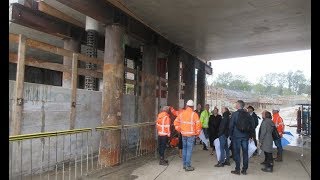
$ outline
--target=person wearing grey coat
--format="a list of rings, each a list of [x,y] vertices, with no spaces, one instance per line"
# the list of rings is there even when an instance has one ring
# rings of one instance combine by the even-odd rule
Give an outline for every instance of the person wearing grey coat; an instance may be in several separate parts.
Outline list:
[[[259,140],[260,148],[263,152],[264,151],[265,156],[265,160],[261,164],[265,165],[265,168],[260,169],[265,172],[272,172],[273,170],[273,158],[272,154],[273,148],[273,141],[272,132],[275,126],[272,120],[272,118],[271,113],[267,111],[263,111],[262,114],[263,121],[262,121],[259,132]]]

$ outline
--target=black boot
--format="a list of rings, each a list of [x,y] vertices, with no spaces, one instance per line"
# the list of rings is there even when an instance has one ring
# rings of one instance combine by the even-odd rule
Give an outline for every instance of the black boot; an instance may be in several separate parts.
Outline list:
[[[260,169],[265,172],[271,172],[272,174],[273,170],[273,164],[271,163],[269,164],[267,164],[264,168]]]
[[[230,160],[226,160],[223,164],[228,166],[232,165],[230,163]]]
[[[167,166],[168,164],[164,159],[164,157],[160,157],[159,165],[162,165]]]

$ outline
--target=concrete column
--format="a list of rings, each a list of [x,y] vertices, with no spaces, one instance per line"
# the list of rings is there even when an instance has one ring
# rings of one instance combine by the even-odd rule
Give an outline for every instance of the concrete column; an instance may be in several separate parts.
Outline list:
[[[124,47],[122,41],[124,34],[124,29],[120,26],[116,24],[106,26],[105,39],[105,51],[104,56],[103,79],[102,104],[101,115],[102,122],[100,123],[104,126],[117,125],[121,125],[121,102],[123,94],[124,74]],[[120,154],[121,134],[121,130],[115,131],[105,131],[104,135],[101,139],[99,162],[103,165],[107,165],[111,166],[116,165],[120,163]]]
[[[185,65],[183,71],[183,76],[185,84],[184,91],[184,104],[186,104],[186,103],[189,99],[194,100],[195,82],[195,64],[194,59],[190,57],[185,61]]]
[[[87,16],[86,17],[86,24],[87,38],[86,36],[87,42],[87,46],[86,53],[85,53],[87,56],[96,58],[97,57],[98,33],[98,21]],[[87,76],[85,76],[85,89],[90,90],[97,90],[97,79],[93,77]],[[86,63],[86,69],[93,70],[97,69],[96,68],[96,64],[88,63]]]
[[[197,80],[197,104],[199,104],[200,103],[203,108],[205,104],[205,87],[206,77],[205,70],[205,66],[202,62],[200,65],[200,68],[198,69]]]
[[[80,40],[73,38],[69,39],[64,40],[64,49],[70,50],[74,52],[79,53],[81,50],[81,45]],[[67,88],[71,88],[71,73],[65,72],[63,72],[63,74],[62,87]],[[64,57],[63,60],[63,65],[69,66],[71,69],[72,63],[72,57]]]
[[[167,99],[168,104],[176,109],[180,108],[179,107],[179,86],[180,82],[179,77],[179,62],[177,54],[171,54],[168,58],[168,101]]]
[[[141,76],[142,80],[141,91],[141,96],[140,101],[142,106],[138,107],[139,109],[139,113],[142,118],[142,122],[154,122],[156,118],[156,85],[157,83],[156,68],[157,48],[152,45],[146,45],[143,47],[142,66],[142,71]],[[141,146],[142,151],[150,152],[155,146],[155,132],[153,128],[148,127],[140,129],[140,137],[142,137],[142,141]]]

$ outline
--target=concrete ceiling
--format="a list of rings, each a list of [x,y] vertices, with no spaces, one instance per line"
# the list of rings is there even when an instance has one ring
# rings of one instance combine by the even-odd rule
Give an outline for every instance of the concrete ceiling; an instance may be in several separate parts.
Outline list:
[[[149,26],[156,31],[173,42],[177,44],[187,51],[203,60],[221,59],[290,51],[310,49],[311,35],[311,0],[203,0],[199,1],[191,0],[163,0],[159,1],[141,0],[117,0]]]

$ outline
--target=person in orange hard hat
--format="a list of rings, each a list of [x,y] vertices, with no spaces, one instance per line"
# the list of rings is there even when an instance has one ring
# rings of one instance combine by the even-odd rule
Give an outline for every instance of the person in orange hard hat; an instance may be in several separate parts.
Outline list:
[[[185,171],[193,171],[194,169],[195,168],[191,166],[191,159],[194,142],[196,136],[199,136],[200,133],[202,128],[201,123],[199,119],[199,117],[197,113],[193,111],[194,104],[192,100],[188,100],[186,105],[186,109],[180,114],[178,116],[175,120],[174,123],[175,129],[180,132],[181,132],[182,136],[182,141],[183,149],[182,147],[183,165],[183,169],[185,169]]]
[[[168,160],[165,160],[164,155],[165,150],[166,148],[166,144],[168,140],[168,137],[170,137],[170,120],[168,112],[169,112],[169,108],[168,106],[164,106],[162,109],[162,110],[158,115],[156,122],[156,125],[158,134],[159,150],[160,160],[159,164],[162,165],[168,165]]]
[[[272,119],[275,125],[280,136],[281,137],[283,137],[282,136],[284,132],[284,126],[283,119],[280,117],[279,112],[280,111],[279,107],[274,107],[272,110],[273,118],[274,119]],[[275,140],[274,142],[277,148],[277,158],[276,156],[275,161],[280,162],[282,161],[282,154],[283,150],[281,142],[281,138],[279,138],[280,139]]]

